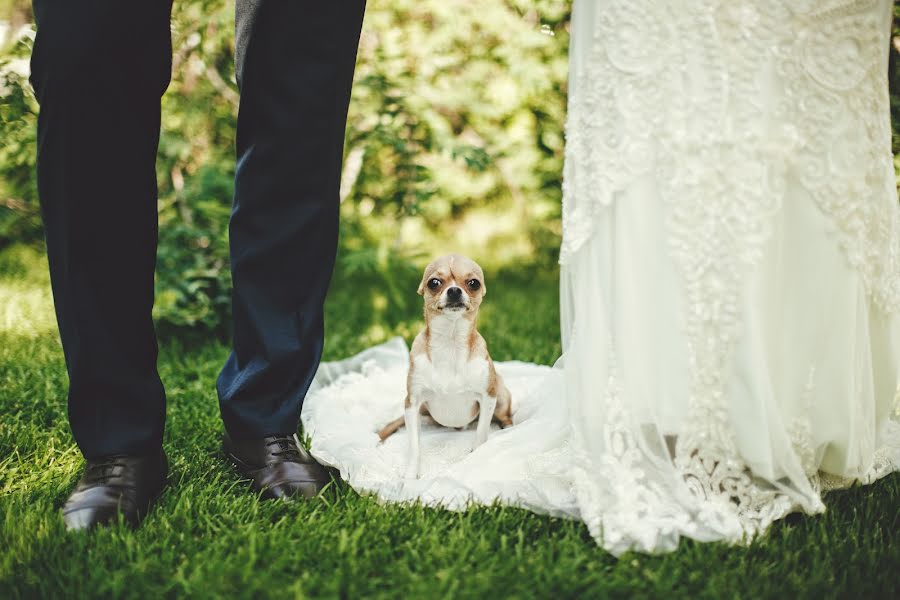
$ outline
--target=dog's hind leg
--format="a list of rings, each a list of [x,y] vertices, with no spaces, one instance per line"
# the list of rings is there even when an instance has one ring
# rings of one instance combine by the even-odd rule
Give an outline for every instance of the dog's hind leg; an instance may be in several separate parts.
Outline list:
[[[507,388],[501,384],[498,395],[497,403],[494,412],[494,417],[500,424],[501,428],[506,428],[512,426],[511,394]]]
[[[394,433],[399,429],[404,426],[405,422],[405,417],[400,417],[386,424],[378,433],[379,437],[382,442],[388,437]]]

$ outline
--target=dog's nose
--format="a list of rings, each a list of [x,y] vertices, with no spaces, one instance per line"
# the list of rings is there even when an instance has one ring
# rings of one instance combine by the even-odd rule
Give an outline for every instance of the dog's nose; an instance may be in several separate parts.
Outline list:
[[[462,296],[462,292],[461,288],[457,287],[450,287],[447,291],[447,296],[449,300],[454,301],[459,301]]]

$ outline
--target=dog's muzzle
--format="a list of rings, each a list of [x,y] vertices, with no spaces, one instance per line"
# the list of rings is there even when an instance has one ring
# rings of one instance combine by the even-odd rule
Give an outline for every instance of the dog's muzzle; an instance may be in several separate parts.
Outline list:
[[[463,299],[463,293],[460,287],[454,287],[447,288],[446,295],[446,300],[441,309],[446,310],[448,309],[453,310],[463,310],[467,309],[467,306]]]

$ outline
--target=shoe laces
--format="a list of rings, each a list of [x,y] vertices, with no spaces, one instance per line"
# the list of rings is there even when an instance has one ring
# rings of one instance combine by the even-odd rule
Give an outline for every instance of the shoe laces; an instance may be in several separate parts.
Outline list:
[[[115,471],[117,467],[124,467],[128,466],[122,461],[123,455],[114,455],[94,461],[88,462],[85,472],[85,481],[92,483],[105,483],[119,474]]]
[[[299,450],[295,436],[285,435],[280,435],[275,437],[270,441],[266,443],[267,447],[278,446],[278,450],[272,452],[272,455],[280,457],[283,461],[297,462],[301,462],[303,458]]]

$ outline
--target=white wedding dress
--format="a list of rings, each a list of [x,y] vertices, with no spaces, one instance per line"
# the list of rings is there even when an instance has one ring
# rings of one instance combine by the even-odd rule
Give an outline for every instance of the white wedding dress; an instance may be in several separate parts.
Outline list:
[[[404,429],[380,445],[376,429],[402,413],[408,354],[399,338],[342,362],[322,364],[301,416],[316,458],[338,468],[350,485],[389,501],[417,500],[454,509],[496,501],[583,520],[598,542],[612,552],[673,550],[682,535],[702,541],[745,541],[791,511],[821,512],[823,491],[857,482],[868,483],[900,468],[900,429],[897,394],[900,369],[900,218],[892,160],[886,76],[891,0],[771,0],[712,2],[681,0],[576,0],[573,9],[561,262],[563,356],[553,368],[514,362],[497,365],[513,394],[514,427],[493,432],[487,443],[472,451],[475,431],[423,429],[423,478],[403,480],[407,448]]]

